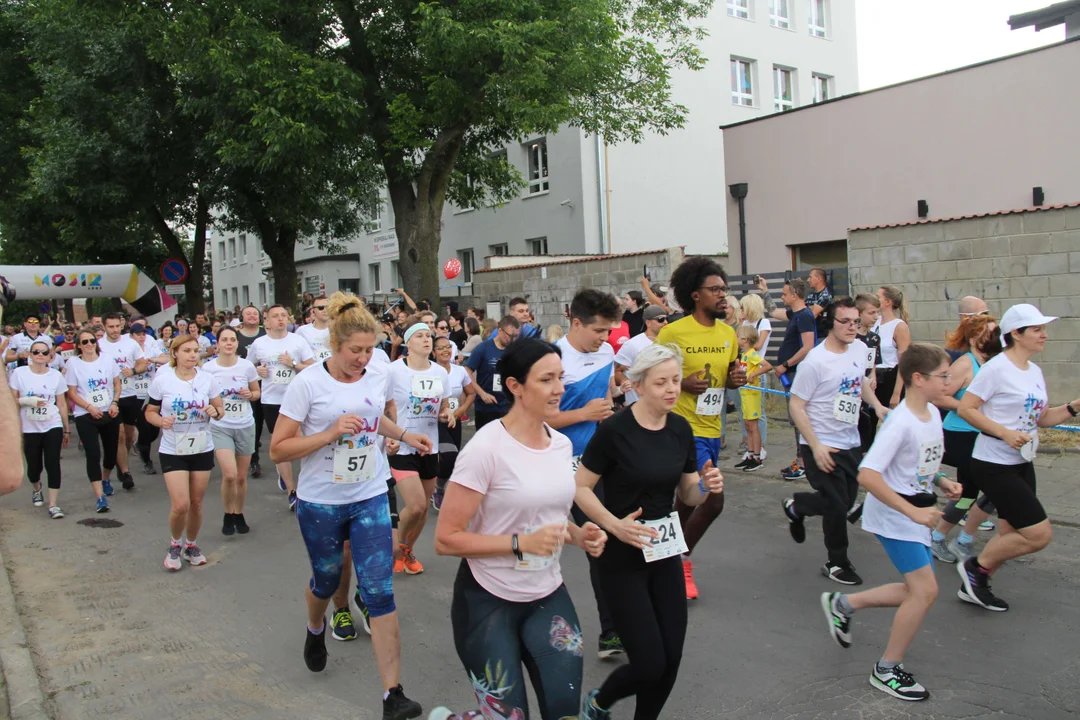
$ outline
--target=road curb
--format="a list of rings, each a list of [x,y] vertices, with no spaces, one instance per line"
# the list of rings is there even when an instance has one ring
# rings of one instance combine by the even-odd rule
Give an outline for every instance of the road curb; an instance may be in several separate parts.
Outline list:
[[[51,720],[45,708],[45,699],[26,638],[23,626],[16,607],[14,595],[2,553],[0,553],[0,630],[0,665],[8,695],[11,720]]]

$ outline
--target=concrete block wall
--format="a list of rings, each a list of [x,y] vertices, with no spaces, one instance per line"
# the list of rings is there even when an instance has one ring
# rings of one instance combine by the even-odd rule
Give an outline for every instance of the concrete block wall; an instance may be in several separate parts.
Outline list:
[[[556,262],[546,265],[478,271],[474,275],[472,292],[481,308],[485,302],[499,301],[506,313],[510,298],[521,296],[529,300],[530,307],[542,327],[557,324],[568,327],[564,309],[577,291],[583,288],[594,288],[620,296],[633,289],[640,289],[640,279],[643,266],[648,266],[652,284],[666,284],[673,270],[683,259],[682,249],[677,247],[654,252],[599,257],[568,262]]]
[[[914,340],[941,344],[944,334],[958,325],[958,299],[968,295],[983,297],[997,318],[1012,304],[1027,302],[1060,319],[1051,325],[1046,350],[1035,359],[1047,378],[1052,403],[1066,402],[1077,397],[1080,372],[1080,277],[1080,206],[966,219],[939,221],[894,227],[850,231],[848,238],[848,262],[853,292],[874,292],[883,284],[900,286],[909,305]]]

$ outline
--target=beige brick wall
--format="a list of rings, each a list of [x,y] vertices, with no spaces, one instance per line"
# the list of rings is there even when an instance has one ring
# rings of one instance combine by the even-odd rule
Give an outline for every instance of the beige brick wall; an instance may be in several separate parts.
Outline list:
[[[958,325],[958,299],[968,295],[984,297],[992,313],[999,317],[1011,305],[1028,301],[1047,314],[1061,317],[1049,327],[1050,339],[1044,352],[1035,360],[1046,376],[1053,404],[1073,400],[1080,392],[1080,248],[1080,207],[1042,210],[999,216],[937,222],[848,232],[850,282],[854,292],[873,292],[883,284],[900,286],[910,307],[912,335],[918,341],[941,343],[945,333]]]

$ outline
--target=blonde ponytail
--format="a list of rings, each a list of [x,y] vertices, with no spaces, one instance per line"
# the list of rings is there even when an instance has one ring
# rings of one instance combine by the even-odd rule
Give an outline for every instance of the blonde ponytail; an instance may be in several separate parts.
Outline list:
[[[367,333],[376,334],[376,322],[362,300],[351,293],[338,291],[331,295],[328,302],[327,310],[330,326],[330,339],[332,349],[337,350],[356,333]]]

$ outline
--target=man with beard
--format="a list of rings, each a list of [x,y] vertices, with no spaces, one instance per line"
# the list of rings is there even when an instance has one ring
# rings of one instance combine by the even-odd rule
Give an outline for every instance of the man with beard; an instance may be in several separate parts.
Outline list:
[[[725,389],[736,389],[746,384],[746,372],[737,364],[738,346],[735,330],[725,322],[727,290],[726,273],[720,265],[705,257],[693,257],[684,261],[673,273],[670,281],[676,302],[689,314],[659,330],[656,343],[677,345],[683,353],[683,375],[681,392],[673,411],[690,422],[695,440],[698,470],[718,466],[721,439],[721,415],[726,409]],[[688,600],[698,597],[690,554],[707,529],[723,510],[724,494],[711,494],[701,505],[694,507],[675,500],[687,549],[682,560]]]

